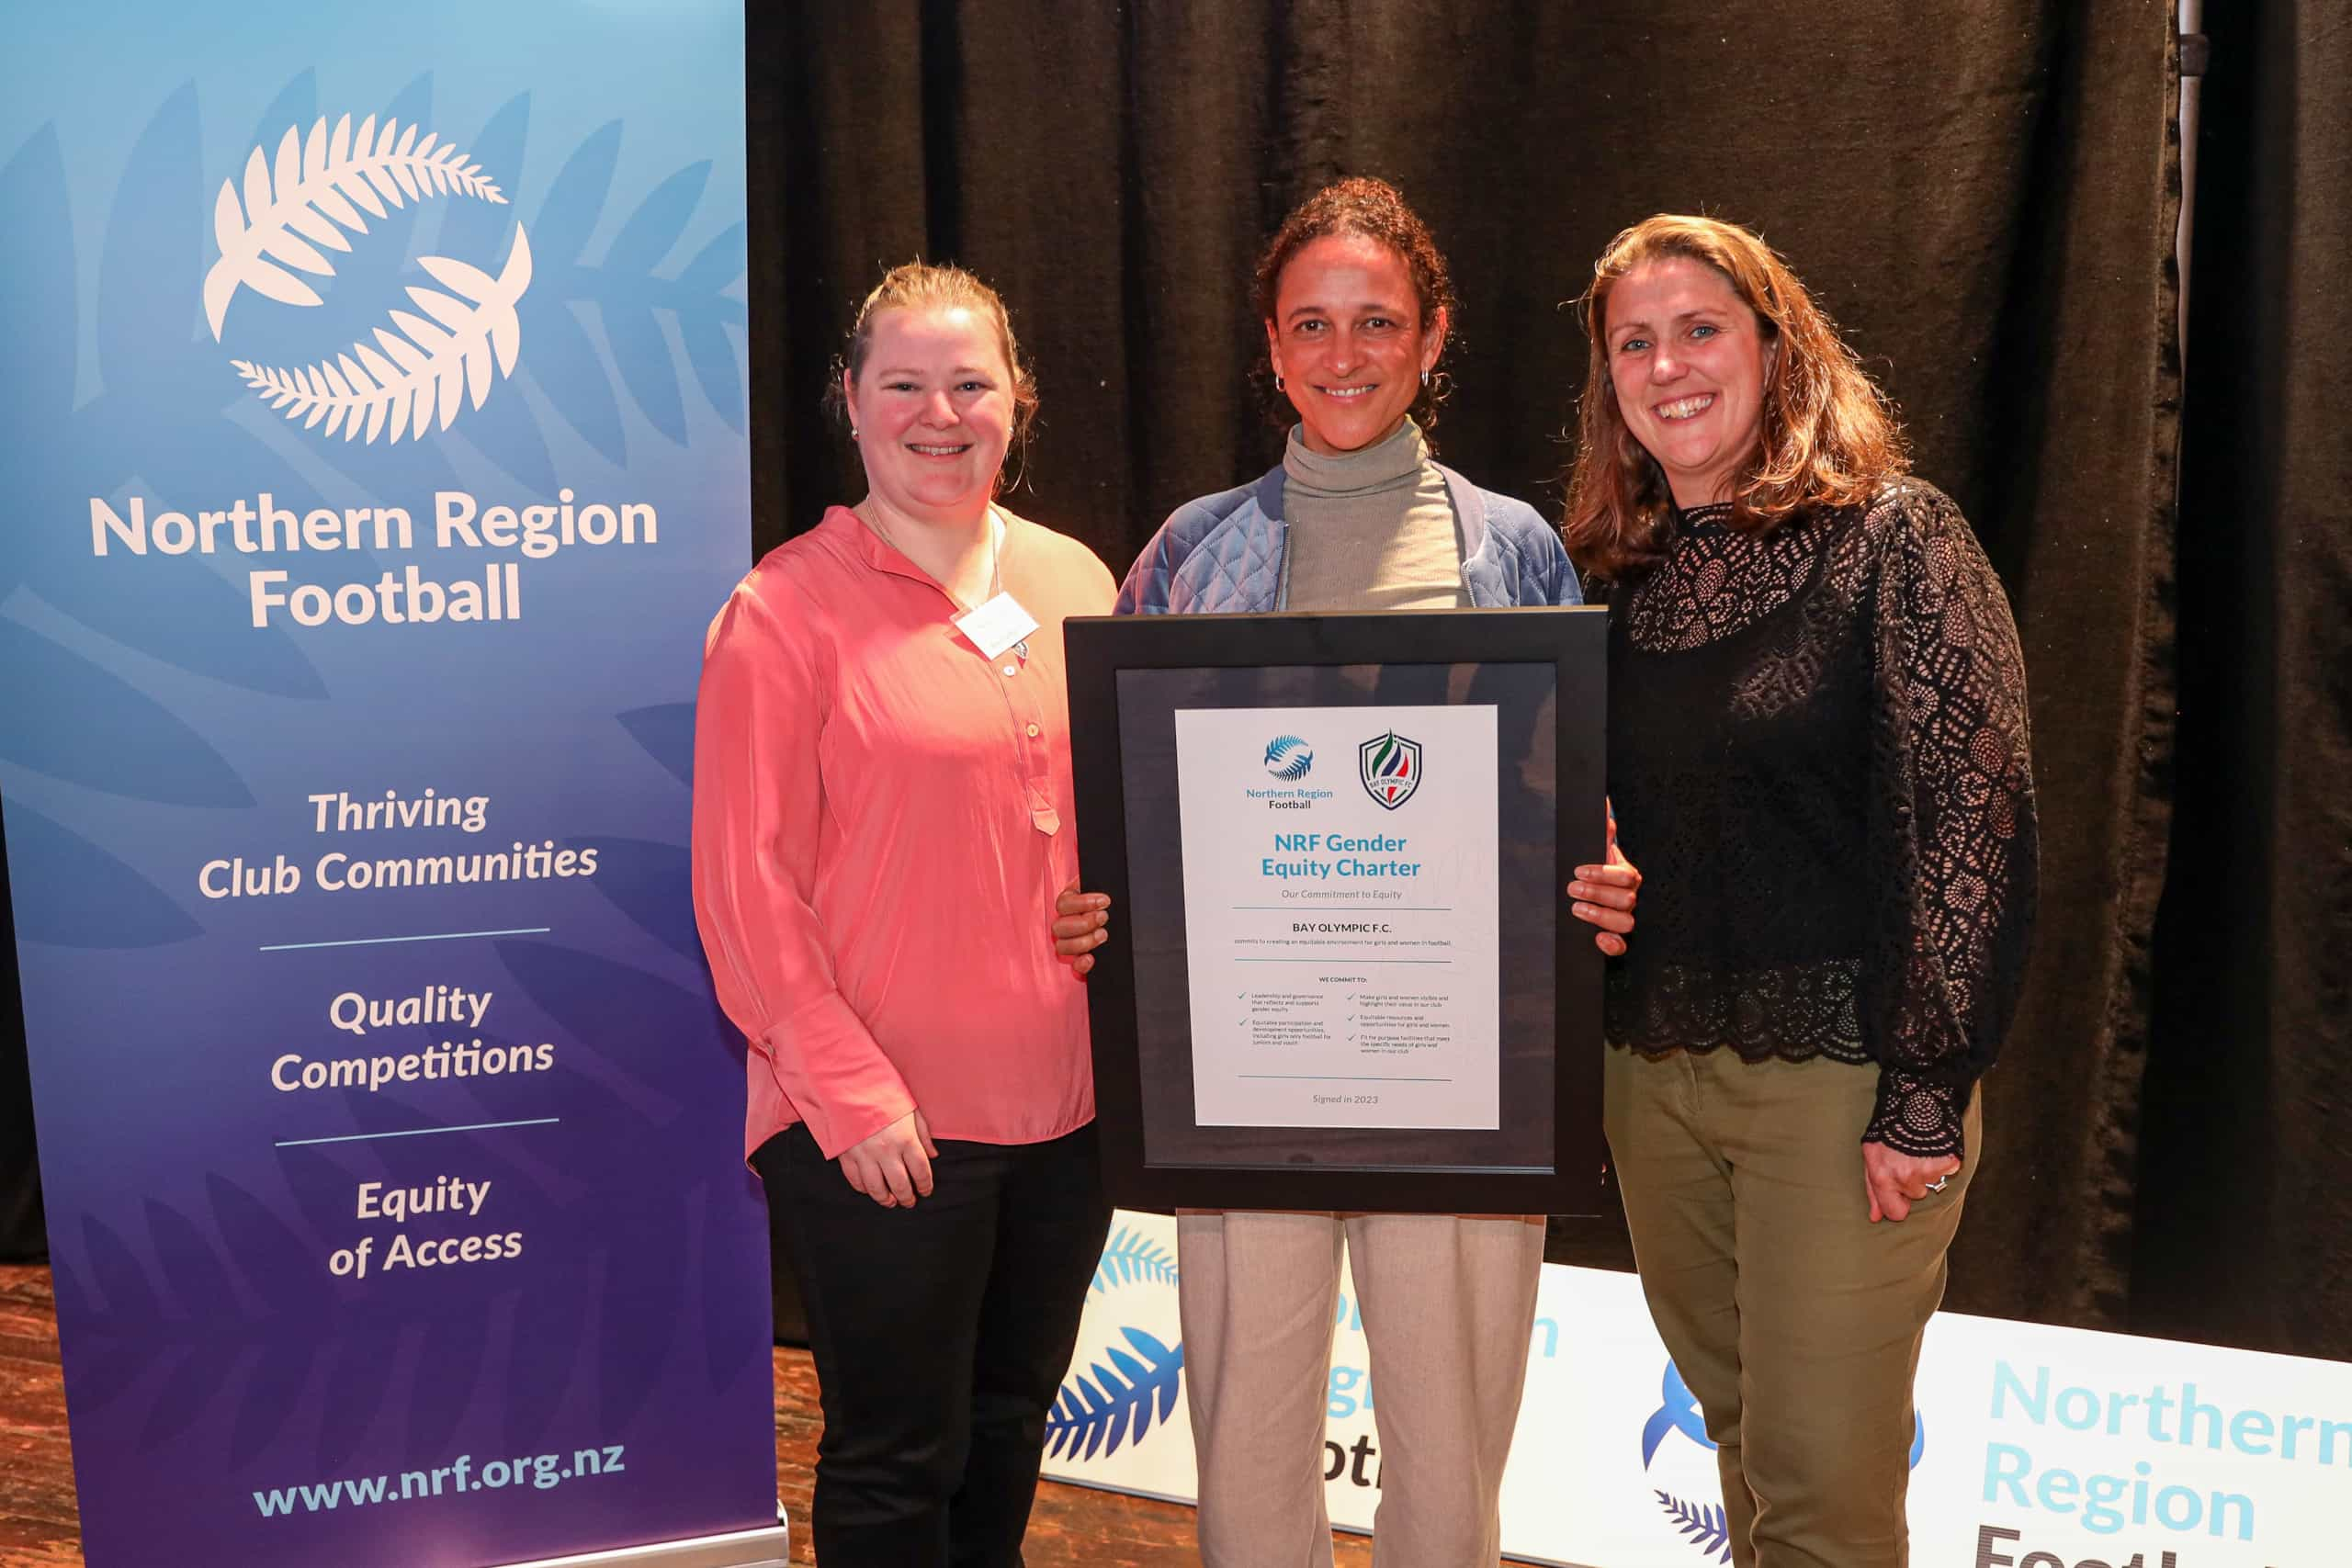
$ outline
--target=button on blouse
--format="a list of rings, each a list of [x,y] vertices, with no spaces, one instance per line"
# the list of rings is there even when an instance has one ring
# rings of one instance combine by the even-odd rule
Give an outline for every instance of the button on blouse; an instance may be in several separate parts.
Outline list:
[[[708,636],[696,731],[693,864],[696,912],[721,1005],[750,1042],[746,1154],[781,1129],[803,1121],[830,1158],[920,1106],[933,1137],[1010,1144],[1045,1141],[1083,1125],[1094,1114],[1083,990],[1045,931],[1057,891],[1076,875],[1062,619],[1111,611],[1114,582],[1085,546],[1018,518],[1008,518],[1001,567],[1003,585],[1039,623],[1023,656],[986,657],[952,625],[957,607],[936,582],[838,506],[815,529],[771,552],[734,591]]]

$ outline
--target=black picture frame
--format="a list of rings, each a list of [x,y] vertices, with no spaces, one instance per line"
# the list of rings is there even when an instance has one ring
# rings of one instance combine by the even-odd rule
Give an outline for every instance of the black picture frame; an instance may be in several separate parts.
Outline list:
[[[1603,1209],[1601,959],[1589,927],[1570,918],[1564,890],[1577,867],[1605,856],[1606,611],[1591,606],[1362,614],[1300,614],[1075,617],[1065,623],[1079,852],[1084,886],[1110,896],[1112,919],[1088,983],[1100,1141],[1109,1197],[1124,1206],[1597,1216]],[[1504,873],[1498,886],[1506,1125],[1491,1135],[1384,1129],[1201,1128],[1193,1119],[1190,1021],[1184,995],[1181,827],[1166,800],[1173,788],[1174,713],[1181,706],[1385,705],[1432,697],[1442,702],[1498,701]],[[1148,812],[1153,841],[1131,844],[1131,812]],[[1137,953],[1152,955],[1139,988]],[[1170,915],[1169,857],[1178,865]]]

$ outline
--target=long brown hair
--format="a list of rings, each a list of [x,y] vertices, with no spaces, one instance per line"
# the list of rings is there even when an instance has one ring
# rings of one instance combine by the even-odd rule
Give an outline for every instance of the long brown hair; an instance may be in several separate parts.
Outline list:
[[[1442,309],[1447,317],[1447,341],[1440,346],[1438,364],[1417,394],[1408,412],[1426,431],[1436,423],[1438,406],[1451,387],[1442,366],[1460,310],[1447,263],[1430,229],[1396,187],[1376,177],[1351,176],[1321,188],[1292,210],[1262,253],[1255,275],[1255,305],[1261,322],[1273,322],[1282,273],[1297,252],[1317,239],[1333,235],[1362,236],[1389,248],[1406,264],[1416,294],[1421,333],[1429,333]],[[1265,382],[1272,421],[1285,426],[1297,417],[1274,386],[1271,357],[1261,360],[1258,375]]]
[[[1614,285],[1641,264],[1675,255],[1714,268],[1755,315],[1769,349],[1758,446],[1734,479],[1732,527],[1766,533],[1803,509],[1847,507],[1868,500],[1883,479],[1905,470],[1907,457],[1894,410],[1783,260],[1755,233],[1741,226],[1702,217],[1659,214],[1619,232],[1594,264],[1594,281],[1577,302],[1589,346],[1588,377],[1580,401],[1577,451],[1568,476],[1569,498],[1565,531],[1568,550],[1579,567],[1607,581],[1638,575],[1661,558],[1670,539],[1675,509],[1663,470],[1627,429],[1609,370],[1606,312]]]

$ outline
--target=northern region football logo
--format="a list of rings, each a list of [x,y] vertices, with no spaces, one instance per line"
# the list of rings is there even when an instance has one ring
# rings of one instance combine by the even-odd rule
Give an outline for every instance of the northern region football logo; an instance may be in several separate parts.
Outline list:
[[[505,205],[506,196],[458,149],[416,125],[368,116],[356,128],[346,114],[332,125],[322,116],[308,130],[289,126],[272,155],[254,147],[239,180],[224,180],[215,203],[214,232],[220,254],[204,278],[201,304],[216,341],[221,341],[232,302],[242,288],[286,305],[312,308],[324,300],[301,274],[330,278],[336,270],[328,252],[352,252],[352,237],[369,234],[368,220],[436,194]],[[496,380],[512,374],[519,349],[518,303],[532,280],[528,239],[518,224],[508,255],[495,276],[458,257],[420,256],[417,263],[442,288],[408,287],[407,309],[392,308],[372,338],[301,366],[275,367],[232,358],[237,374],[270,406],[329,436],[393,443],[452,425],[462,406],[481,407]]]
[[[1156,1426],[1165,1427],[1180,1396],[1184,1351],[1181,1341],[1172,1347],[1142,1327],[1122,1325],[1115,1343],[1108,1344],[1092,1360],[1081,1350],[1046,1416],[1045,1450],[1053,1460],[1069,1465],[1115,1455],[1124,1444],[1140,1444]],[[1109,1298],[1128,1286],[1158,1286],[1171,1292],[1178,1282],[1178,1261],[1164,1246],[1123,1223],[1107,1237],[1090,1292]]]
[[[1733,1523],[1720,1499],[1719,1479],[1711,1462],[1694,1475],[1687,1463],[1695,1454],[1675,1444],[1680,1461],[1666,1463],[1667,1470],[1683,1472],[1679,1483],[1668,1474],[1669,1486],[1652,1485],[1653,1495],[1669,1525],[1691,1551],[1690,1561],[1728,1563],[1732,1559]],[[1641,1455],[1644,1471],[1652,1472],[1668,1438],[1679,1434],[1712,1458],[1717,1446],[1707,1433],[1699,1402],[1670,1359],[1661,1378],[1659,1408],[1647,1418],[1641,1435]],[[1915,1470],[1923,1456],[1926,1443],[1926,1421],[1915,1411],[1909,1462]],[[1688,1483],[1703,1476],[1704,1491]]]
[[[1359,773],[1361,781],[1371,798],[1385,808],[1394,810],[1404,805],[1417,791],[1422,778],[1422,749],[1419,742],[1398,736],[1393,730],[1361,743],[1359,750]]]
[[[1274,777],[1288,782],[1295,782],[1306,776],[1311,769],[1315,754],[1306,741],[1295,736],[1283,735],[1272,739],[1266,747],[1263,761],[1266,771]]]

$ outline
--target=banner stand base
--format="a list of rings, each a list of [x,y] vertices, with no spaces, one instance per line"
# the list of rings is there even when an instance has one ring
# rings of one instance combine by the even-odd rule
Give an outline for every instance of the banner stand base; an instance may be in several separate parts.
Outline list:
[[[775,1527],[508,1564],[503,1568],[787,1568],[789,1558],[789,1522],[780,1509]]]

